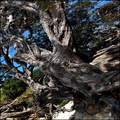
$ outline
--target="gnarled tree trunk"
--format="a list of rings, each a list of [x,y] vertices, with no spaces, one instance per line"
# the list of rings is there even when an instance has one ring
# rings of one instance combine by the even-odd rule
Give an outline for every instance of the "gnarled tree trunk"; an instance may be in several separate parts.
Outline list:
[[[88,108],[95,103],[99,103],[103,102],[110,105],[112,114],[112,117],[117,118],[120,111],[120,104],[118,100],[109,95],[104,95],[105,92],[120,87],[119,78],[120,71],[116,69],[105,72],[102,71],[96,67],[95,60],[91,63],[92,65],[89,64],[80,59],[75,52],[75,46],[71,28],[68,23],[65,15],[64,10],[63,3],[57,0],[53,5],[55,9],[42,10],[39,4],[21,0],[17,1],[14,0],[10,2],[6,0],[1,2],[1,7],[8,6],[17,7],[21,9],[28,10],[35,13],[40,19],[41,23],[51,42],[53,46],[53,52],[38,47],[35,43],[33,43],[28,39],[23,38],[19,33],[15,35],[15,34],[10,33],[11,37],[9,39],[6,43],[0,43],[0,50],[8,66],[13,73],[15,77],[22,80],[29,85],[29,87],[42,99],[38,102],[42,102],[38,105],[42,105],[42,103],[46,97],[54,99],[63,99],[74,100],[77,105],[76,99],[82,104],[84,100],[84,112]],[[32,73],[30,67],[28,68],[26,65],[26,63],[30,64],[31,66],[35,66],[47,76],[50,78],[50,82],[47,85],[43,84],[35,83],[31,76]],[[17,52],[16,56],[8,56],[8,48],[6,53],[3,49],[8,46],[12,45]],[[23,68],[23,72],[19,71],[13,64],[10,59],[12,58],[14,60],[19,60],[19,62]],[[114,45],[112,47],[104,49],[102,53],[99,52],[98,54],[102,54],[108,50],[114,49]],[[118,52],[119,45],[117,45],[115,52]],[[10,19],[8,25],[11,23]],[[58,91],[59,95],[57,93]],[[104,61],[99,61],[102,62]]]

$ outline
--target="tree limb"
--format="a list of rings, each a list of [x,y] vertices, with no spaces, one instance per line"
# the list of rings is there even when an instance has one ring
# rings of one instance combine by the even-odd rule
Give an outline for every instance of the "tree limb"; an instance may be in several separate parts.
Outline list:
[[[30,113],[31,115],[33,112],[33,110],[31,108],[30,110],[26,110],[21,112],[18,112],[6,113],[1,114],[0,120],[1,119],[9,118],[16,117],[22,117],[23,116],[24,117],[28,115],[28,117]]]

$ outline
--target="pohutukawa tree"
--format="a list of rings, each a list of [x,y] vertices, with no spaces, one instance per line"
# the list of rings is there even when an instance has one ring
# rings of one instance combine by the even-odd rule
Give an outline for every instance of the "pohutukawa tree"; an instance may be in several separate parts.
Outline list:
[[[41,2],[38,1],[34,2],[30,0],[5,0],[0,2],[1,11],[0,11],[2,24],[1,28],[0,33],[2,37],[0,45],[0,52],[4,59],[8,68],[13,72],[13,74],[16,78],[21,80],[28,84],[32,91],[38,96],[39,100],[39,108],[43,108],[43,102],[45,105],[44,99],[63,99],[72,100],[76,103],[73,109],[75,109],[77,105],[76,101],[79,101],[79,104],[83,104],[83,111],[87,111],[89,107],[97,103],[98,105],[98,112],[102,110],[100,103],[104,103],[110,106],[112,115],[111,117],[115,119],[119,117],[120,107],[120,101],[115,98],[111,95],[109,91],[116,89],[120,87],[119,78],[119,67],[116,67],[116,69],[107,71],[105,72],[101,70],[97,67],[95,63],[104,63],[103,59],[95,59],[90,64],[86,63],[77,55],[76,50],[75,41],[73,37],[72,29],[66,17],[64,6],[66,2],[57,0],[49,2],[50,6],[44,8]],[[33,35],[31,26],[36,23],[41,23],[43,28],[47,35],[53,47],[52,51],[45,49],[41,48],[35,43],[30,39]],[[49,82],[45,82],[43,78],[41,83],[35,82],[32,78],[33,67],[36,67],[42,72],[49,78]],[[98,52],[95,57],[103,54],[109,58],[113,56],[105,54],[111,50],[111,52],[116,50],[118,54],[119,46],[117,43],[117,47],[112,46],[104,49]],[[13,56],[9,55],[9,46],[13,46],[17,53]],[[18,63],[24,69],[21,71],[15,66],[14,62]],[[29,37],[25,38],[22,34],[27,30],[29,31]]]

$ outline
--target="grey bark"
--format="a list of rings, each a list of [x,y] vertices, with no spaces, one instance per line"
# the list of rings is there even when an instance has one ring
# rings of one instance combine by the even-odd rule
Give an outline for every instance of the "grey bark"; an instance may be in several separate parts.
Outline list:
[[[0,119],[5,120],[3,119],[9,118],[18,117],[22,117],[23,116],[24,117],[28,115],[28,117],[30,113],[31,115],[32,111],[33,110],[24,110],[26,111],[19,112],[5,113],[1,114]]]
[[[118,55],[119,45],[109,47],[102,50],[97,53],[95,57],[98,56],[100,57],[95,58],[91,65],[84,62],[75,54],[74,49],[74,42],[71,29],[66,20],[64,10],[60,1],[55,2],[56,10],[56,14],[54,11],[46,10],[48,11],[43,11],[40,6],[35,3],[28,2],[24,1],[2,1],[1,6],[14,6],[34,12],[38,15],[41,21],[42,25],[50,40],[53,45],[53,51],[51,52],[38,47],[35,43],[32,43],[28,38],[28,40],[18,35],[19,36],[12,35],[9,42],[0,44],[0,49],[2,55],[3,55],[8,66],[11,70],[16,78],[20,79],[27,83],[31,89],[43,99],[47,95],[50,93],[52,98],[56,98],[56,92],[59,92],[63,94],[59,98],[75,100],[74,94],[77,92],[84,95],[85,98],[91,98],[96,95],[95,99],[101,95],[102,97],[103,92],[112,90],[120,87],[119,78],[120,71],[118,69],[120,68],[116,65],[119,65],[118,60],[113,66],[110,62],[111,58],[110,60],[108,56],[110,50],[116,53],[113,55]],[[31,78],[31,73],[30,69],[23,63],[28,63],[32,66],[36,66],[44,73],[51,78],[51,85],[45,85],[37,83]],[[96,64],[101,66],[102,62],[105,58],[107,62],[102,64],[106,65],[109,62],[114,69],[114,70],[104,72],[97,68]],[[9,45],[13,45],[13,46],[17,52],[16,56],[9,56],[8,53],[4,51],[4,47]],[[10,58],[16,60],[18,59],[22,66],[25,72],[20,72],[13,64],[10,60]],[[110,107],[114,112],[117,111],[115,116],[116,116],[118,111],[120,111],[117,107]],[[113,101],[112,97],[108,102],[109,104]],[[62,92],[61,89],[62,87],[64,87]],[[83,97],[78,99],[84,99]],[[116,105],[120,106],[114,102]]]

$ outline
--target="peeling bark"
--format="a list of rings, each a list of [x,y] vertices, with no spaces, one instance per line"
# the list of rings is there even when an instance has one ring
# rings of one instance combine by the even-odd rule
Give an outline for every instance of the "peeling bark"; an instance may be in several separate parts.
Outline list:
[[[60,1],[56,1],[54,5],[56,10],[57,11],[49,10],[43,11],[40,6],[35,3],[20,0],[18,1],[2,1],[0,6],[12,6],[31,11],[38,15],[41,21],[42,25],[50,40],[53,45],[53,52],[38,47],[36,44],[31,42],[30,39],[26,39],[18,35],[11,35],[8,42],[0,44],[0,51],[4,58],[8,66],[11,70],[16,78],[20,79],[27,83],[34,93],[38,95],[42,99],[39,102],[42,108],[42,103],[46,97],[51,98],[68,99],[77,100],[78,98],[79,102],[85,102],[86,110],[88,106],[89,108],[88,101],[86,103],[86,99],[91,100],[91,104],[95,101],[104,100],[100,97],[104,94],[104,92],[112,90],[120,87],[119,78],[120,73],[118,63],[119,62],[118,58],[116,63],[116,58],[119,52],[119,45],[114,45],[97,52],[97,54],[93,57],[97,57],[91,62],[91,65],[86,63],[80,59],[74,51],[75,47],[74,45],[74,41],[71,28],[68,23],[65,16],[63,5]],[[29,64],[32,66],[36,66],[42,72],[51,79],[49,84],[45,85],[37,83],[35,83],[31,76],[32,72],[24,63]],[[120,105],[119,106],[119,101],[115,102],[116,100],[111,97],[109,101],[106,96],[104,102],[108,102],[109,106],[113,102],[114,108],[112,105],[111,110],[115,112],[113,115],[114,119],[118,116],[119,109]],[[3,48],[10,45],[13,45],[14,49],[18,52],[15,56],[9,56],[7,51],[6,53]],[[16,60],[18,59],[24,71],[22,72],[15,67],[11,61],[11,59]],[[111,65],[108,71],[104,72],[98,68],[105,67],[107,65]],[[23,114],[25,112],[32,112],[30,111],[25,111],[20,113],[14,113],[17,115]],[[58,97],[57,92],[63,94]],[[13,116],[13,112],[8,115]],[[114,53],[113,57],[110,53]],[[77,98],[77,93],[79,94],[79,97]],[[108,61],[103,63],[103,60]],[[114,58],[113,62],[110,61]],[[81,98],[81,95],[85,97]],[[96,66],[101,66],[97,68]]]
[[[97,51],[97,52],[93,57],[95,58],[90,64],[95,66],[102,70],[104,72],[112,70],[120,70],[120,53],[119,52],[120,48],[120,44],[116,44],[118,45],[112,45],[99,51]],[[103,61],[105,62],[102,62]]]

